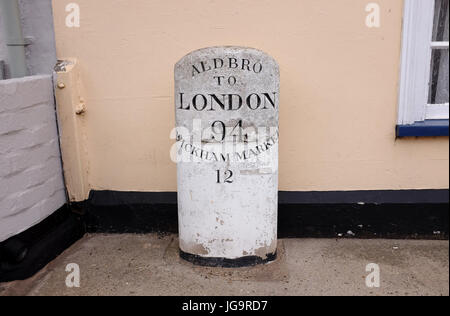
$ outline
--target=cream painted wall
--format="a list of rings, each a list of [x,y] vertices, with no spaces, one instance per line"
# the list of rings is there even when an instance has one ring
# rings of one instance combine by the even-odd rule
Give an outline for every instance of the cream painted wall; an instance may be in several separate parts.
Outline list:
[[[65,6],[72,0],[53,0],[58,58],[73,57],[78,58],[87,111],[83,119],[88,163],[88,181],[91,188],[130,191],[176,191],[176,165],[170,160],[169,151],[174,141],[169,139],[169,134],[174,125],[173,66],[182,56],[198,48],[219,45],[235,45],[259,48],[273,56],[281,66],[280,169],[280,189],[302,191],[449,188],[449,138],[395,140],[401,40],[402,0],[377,0],[381,7],[381,28],[367,28],[365,24],[367,0],[232,0],[228,1],[210,0],[94,0],[76,0],[81,8],[81,28],[67,28]]]

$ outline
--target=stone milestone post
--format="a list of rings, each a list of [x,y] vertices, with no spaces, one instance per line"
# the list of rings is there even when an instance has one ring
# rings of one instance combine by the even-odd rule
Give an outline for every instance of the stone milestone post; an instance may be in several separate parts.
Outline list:
[[[279,68],[275,60],[259,50],[240,47],[213,47],[194,51],[183,58],[175,65],[175,99],[177,132],[176,157],[178,165],[178,194],[180,249],[181,257],[196,264],[212,266],[233,267],[252,265],[268,262],[276,259],[277,243],[278,172],[278,156]]]

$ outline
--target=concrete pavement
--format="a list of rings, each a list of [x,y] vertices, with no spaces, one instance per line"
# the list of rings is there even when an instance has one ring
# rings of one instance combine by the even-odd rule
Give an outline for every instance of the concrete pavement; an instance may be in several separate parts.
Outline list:
[[[325,239],[286,239],[279,242],[279,258],[276,262],[263,266],[249,268],[229,269],[198,267],[178,259],[178,236],[172,235],[162,237],[155,234],[147,235],[87,235],[31,279],[4,284],[0,284],[0,295],[166,295],[198,295],[202,296],[223,295],[227,296],[242,295],[420,295],[449,295],[449,241],[444,241]],[[80,288],[68,288],[65,283],[68,272],[65,271],[66,265],[75,262],[80,268]],[[366,265],[376,263],[380,269],[380,288],[370,288],[366,287]]]

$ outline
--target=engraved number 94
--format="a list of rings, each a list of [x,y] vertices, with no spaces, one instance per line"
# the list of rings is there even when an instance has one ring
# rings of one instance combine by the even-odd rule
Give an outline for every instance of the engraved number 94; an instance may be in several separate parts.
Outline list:
[[[212,135],[212,139],[223,142],[227,136],[227,128],[224,122],[222,121],[216,121],[211,125],[212,131],[215,135]],[[243,124],[242,120],[239,120],[236,125],[235,125],[231,131],[229,136],[232,136],[234,141],[241,142],[247,142],[248,140],[248,136],[247,134],[243,135]],[[237,136],[236,134],[237,131]]]

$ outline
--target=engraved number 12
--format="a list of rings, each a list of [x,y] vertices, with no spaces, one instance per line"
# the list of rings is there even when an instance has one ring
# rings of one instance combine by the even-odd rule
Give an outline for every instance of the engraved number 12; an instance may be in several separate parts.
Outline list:
[[[222,180],[221,173],[221,171],[219,170],[217,170],[217,182],[218,184],[222,183],[226,183],[230,184],[233,183],[233,179],[232,181],[233,176],[233,172],[231,170],[227,170],[224,174],[224,180]]]

